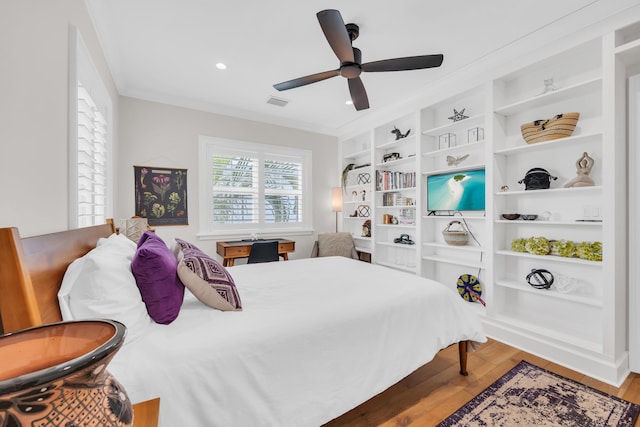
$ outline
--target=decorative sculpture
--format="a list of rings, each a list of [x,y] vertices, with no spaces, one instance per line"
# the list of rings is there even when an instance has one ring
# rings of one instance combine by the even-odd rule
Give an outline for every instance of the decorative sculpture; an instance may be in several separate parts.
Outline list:
[[[465,109],[467,108],[463,109],[459,112],[455,109],[452,111],[454,111],[454,115],[450,117],[447,118],[455,122],[468,118],[468,116],[464,115]]]
[[[589,177],[589,175],[594,165],[594,159],[589,156],[587,152],[584,152],[582,156],[576,161],[576,169],[577,176],[568,182],[563,186],[566,188],[595,186],[594,180]]]
[[[469,157],[469,153],[464,155],[458,156],[457,157],[451,156],[447,156],[446,159],[448,166],[456,166],[458,165]]]
[[[371,237],[371,222],[370,220],[366,220],[363,224],[362,229],[362,236],[365,237]]]
[[[398,140],[404,138],[408,136],[411,130],[410,128],[406,133],[403,134],[398,128],[394,126],[394,129],[390,132],[396,135],[396,140]]]

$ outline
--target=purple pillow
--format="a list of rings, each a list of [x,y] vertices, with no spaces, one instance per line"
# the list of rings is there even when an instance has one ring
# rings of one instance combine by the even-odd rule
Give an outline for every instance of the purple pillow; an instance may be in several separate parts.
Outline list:
[[[168,324],[177,318],[184,298],[184,286],[180,281],[177,275],[177,260],[161,238],[148,236],[143,242],[141,237],[141,243],[131,263],[131,269],[150,317],[156,322],[162,324]]]
[[[162,241],[162,240],[155,232],[147,230],[141,236],[137,244],[137,248],[141,247],[143,243],[149,239],[153,239]]]

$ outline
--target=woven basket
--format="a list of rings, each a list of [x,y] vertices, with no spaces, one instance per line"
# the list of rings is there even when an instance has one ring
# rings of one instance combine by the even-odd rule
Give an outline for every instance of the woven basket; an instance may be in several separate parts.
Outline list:
[[[576,112],[572,112],[557,115],[547,120],[539,120],[521,125],[521,132],[524,139],[529,144],[558,139],[571,136],[579,119],[580,113]]]
[[[452,245],[459,246],[466,245],[468,241],[469,233],[465,228],[460,221],[451,221],[447,226],[442,232],[444,239],[447,244]],[[450,228],[454,225],[458,225],[461,230],[453,230]]]

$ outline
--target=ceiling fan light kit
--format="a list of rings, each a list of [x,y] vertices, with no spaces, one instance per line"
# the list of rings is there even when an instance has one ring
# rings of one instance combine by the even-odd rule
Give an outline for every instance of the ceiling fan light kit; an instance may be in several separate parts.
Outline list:
[[[360,77],[362,72],[380,72],[413,70],[438,67],[443,63],[443,54],[426,55],[398,58],[369,62],[362,65],[362,55],[360,50],[352,46],[352,42],[359,36],[359,26],[353,23],[345,24],[339,10],[328,9],[317,12],[317,17],[324,34],[330,46],[341,63],[338,69],[313,74],[276,84],[274,88],[280,91],[287,90],[322,81],[332,77],[341,76],[347,79],[350,93],[353,104],[358,111],[369,108],[369,100],[363,83]]]

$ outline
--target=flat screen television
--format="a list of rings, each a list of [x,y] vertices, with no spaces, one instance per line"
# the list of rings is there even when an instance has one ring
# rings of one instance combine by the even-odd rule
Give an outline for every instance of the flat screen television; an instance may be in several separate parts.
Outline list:
[[[427,210],[431,212],[452,211],[485,211],[485,168],[457,172],[432,175],[427,175]]]

